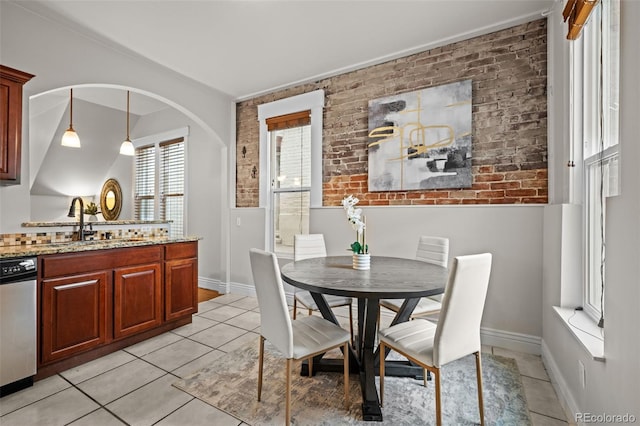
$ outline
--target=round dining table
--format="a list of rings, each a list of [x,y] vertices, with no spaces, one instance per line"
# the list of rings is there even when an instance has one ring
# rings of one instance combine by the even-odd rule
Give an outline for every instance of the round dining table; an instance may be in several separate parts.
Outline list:
[[[409,320],[411,314],[421,297],[431,296],[443,293],[448,277],[448,270],[444,267],[412,259],[377,256],[371,256],[370,270],[357,270],[352,268],[352,256],[331,256],[292,261],[281,268],[282,279],[290,285],[310,292],[324,318],[339,325],[333,312],[328,305],[323,295],[347,296],[357,299],[357,335],[350,349],[350,366],[360,375],[360,379],[363,402],[362,407],[364,421],[383,421],[375,380],[380,353],[375,346],[376,336],[378,305],[380,299],[404,299],[401,309],[394,318],[391,325]],[[411,376],[422,379],[423,370],[406,362],[394,362],[386,361],[386,375]],[[314,370],[340,371],[341,365],[336,365],[336,360],[327,360],[318,355],[312,364]],[[308,375],[308,370],[301,372]]]

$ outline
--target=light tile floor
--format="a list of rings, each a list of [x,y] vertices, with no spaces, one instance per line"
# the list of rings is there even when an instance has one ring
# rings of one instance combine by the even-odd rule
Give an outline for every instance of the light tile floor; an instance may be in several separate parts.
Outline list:
[[[37,382],[33,387],[0,399],[0,424],[4,426],[57,425],[90,426],[115,425],[232,425],[236,426],[244,423],[172,386],[175,381],[215,362],[217,358],[249,341],[257,342],[260,324],[257,299],[233,294],[227,294],[199,304],[199,311],[191,324],[142,342],[83,365]],[[510,351],[496,347],[483,347],[483,351],[516,359],[521,373],[526,397],[534,426],[567,425],[566,418],[545,369],[540,356]],[[347,307],[336,309],[336,314],[345,327],[349,324]],[[383,314],[382,324],[391,319]]]

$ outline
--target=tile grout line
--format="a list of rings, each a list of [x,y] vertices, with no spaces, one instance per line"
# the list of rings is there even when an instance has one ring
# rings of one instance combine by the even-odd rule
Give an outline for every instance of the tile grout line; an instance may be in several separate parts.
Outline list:
[[[93,410],[86,414],[70,421],[66,424],[69,424],[81,419],[97,411],[98,411],[102,408],[111,415],[119,420],[126,425],[129,425],[129,423],[125,421],[105,406],[96,400],[90,395],[64,377],[58,373],[60,377],[81,393],[99,406],[97,409]]]
[[[546,414],[531,410],[530,408],[529,410],[530,412],[548,418],[564,422],[568,424],[568,421],[565,419],[560,419],[556,417]]]

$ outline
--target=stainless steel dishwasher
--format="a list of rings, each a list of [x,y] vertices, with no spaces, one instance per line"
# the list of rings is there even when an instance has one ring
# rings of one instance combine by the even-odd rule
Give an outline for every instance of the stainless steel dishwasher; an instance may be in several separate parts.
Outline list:
[[[0,397],[4,396],[32,385],[34,376],[36,372],[36,295],[37,261],[36,257],[19,257],[21,258],[0,259]]]

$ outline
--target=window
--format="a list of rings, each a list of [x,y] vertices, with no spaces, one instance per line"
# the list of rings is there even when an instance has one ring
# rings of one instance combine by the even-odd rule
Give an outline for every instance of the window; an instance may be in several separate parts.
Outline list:
[[[304,117],[291,124],[296,127],[288,127],[280,121],[276,123],[272,120],[267,120],[272,155],[271,160],[271,173],[274,239],[275,253],[293,255],[293,239],[295,234],[309,234],[310,182],[310,144],[311,140],[310,111],[306,111],[299,116]],[[294,114],[282,117],[290,118]]]
[[[619,0],[603,0],[593,11],[581,37],[572,48],[573,61],[574,105],[583,105],[574,111],[575,126],[574,143],[581,142],[583,179],[583,193],[585,228],[585,272],[584,309],[602,324],[604,319],[604,301],[606,253],[605,225],[606,221],[606,198],[617,195],[619,191],[618,171],[619,159],[618,130],[619,118],[618,103],[619,89]]]
[[[322,200],[322,112],[324,104],[324,91],[319,90],[258,106],[260,126],[260,206],[268,210],[266,228],[265,247],[281,256],[293,256],[293,235],[300,233],[309,233],[309,213],[311,208],[321,206]]]
[[[185,148],[184,137],[143,146],[136,149],[135,160],[135,182],[134,213],[136,220],[167,220],[172,221],[169,235],[173,237],[182,236],[184,232],[185,178]]]

